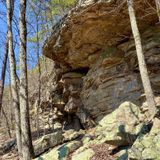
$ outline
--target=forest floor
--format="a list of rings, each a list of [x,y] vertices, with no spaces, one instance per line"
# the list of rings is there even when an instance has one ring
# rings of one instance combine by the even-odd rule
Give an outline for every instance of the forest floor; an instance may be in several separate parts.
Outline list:
[[[18,160],[18,156],[16,151],[14,147],[12,150],[10,150],[4,154],[2,150],[0,150],[0,160]],[[0,148],[5,144],[7,144],[7,142],[13,140],[12,138],[9,138],[6,132],[5,131],[4,133],[5,129],[0,127]]]
[[[110,145],[106,144],[103,144],[99,145],[94,145],[90,147],[95,151],[96,154],[92,157],[92,160],[115,160],[115,156],[111,153],[113,149]],[[18,160],[18,157],[17,152],[14,146],[13,149],[8,151],[9,152],[3,153],[4,152],[0,151],[0,160]],[[1,131],[5,129],[4,128],[0,128],[0,148],[1,146],[14,139],[9,138],[7,134],[3,131],[3,132]],[[72,154],[70,154],[67,159],[67,160],[71,160],[71,158]]]
[[[95,154],[91,159],[92,160],[113,160],[117,159],[113,152],[113,151],[115,147],[112,146],[105,143],[102,143],[104,144],[90,146],[89,148],[94,149],[92,150],[96,153]],[[67,158],[67,160],[72,160],[72,152]]]

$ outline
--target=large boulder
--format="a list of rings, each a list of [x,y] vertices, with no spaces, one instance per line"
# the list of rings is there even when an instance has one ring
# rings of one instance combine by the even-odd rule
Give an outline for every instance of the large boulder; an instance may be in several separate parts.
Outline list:
[[[86,150],[78,154],[73,155],[72,160],[91,160],[92,156],[93,157],[95,153],[92,149],[86,149]]]
[[[45,135],[36,141],[35,140],[34,147],[35,155],[39,155],[46,151],[47,150],[52,147],[56,147],[54,146],[61,144],[63,141],[63,137],[62,132],[61,130],[57,130],[59,131],[49,134]]]
[[[125,102],[118,106],[120,107],[110,114],[106,116],[101,120],[100,121],[98,126],[96,130],[97,135],[99,135],[98,139],[100,140],[98,141],[104,142],[117,146],[131,145],[136,139],[136,138],[141,131],[143,124],[141,121],[141,115],[140,108],[132,103],[130,102]]]
[[[44,154],[40,156],[36,159],[34,160],[63,160],[61,159],[65,160],[69,154],[76,150],[78,148],[82,145],[80,141],[73,141],[69,142],[65,144],[59,146],[52,149],[47,153]]]
[[[160,160],[160,120],[156,118],[155,117],[151,131],[148,134],[144,135],[140,135],[135,142],[132,147],[129,151],[129,157],[130,159],[139,160],[139,159],[144,160]]]

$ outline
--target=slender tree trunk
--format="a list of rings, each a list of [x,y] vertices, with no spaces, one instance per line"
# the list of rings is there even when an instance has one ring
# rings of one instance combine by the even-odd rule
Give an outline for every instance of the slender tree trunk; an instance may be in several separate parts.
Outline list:
[[[40,52],[39,54],[40,50],[40,46],[39,31],[39,26],[38,15],[36,15],[36,20],[37,26],[36,24],[37,39],[37,52],[38,66],[38,72],[39,70],[38,75],[38,98],[37,111],[36,124],[37,128],[36,126],[37,129],[38,137],[40,136],[39,121],[39,110],[41,102],[41,69],[40,56]]]
[[[14,126],[14,117],[13,112],[14,114],[13,109],[13,105],[12,107],[13,101],[13,100],[12,96],[13,98],[12,94],[11,83],[10,75],[10,71],[9,74],[9,83],[10,81],[9,90],[9,108],[10,112],[10,116],[9,120],[10,118],[11,130],[13,130]]]
[[[21,137],[20,120],[20,115],[19,102],[19,98],[17,86],[16,73],[16,67],[15,56],[13,50],[13,42],[12,25],[12,21],[13,9],[12,4],[13,6],[13,1],[11,0],[7,0],[7,17],[8,33],[9,48],[9,52],[10,68],[11,82],[11,86],[13,102],[13,106],[15,110],[15,122],[16,138],[17,140],[18,152],[21,159]]]
[[[6,40],[5,51],[3,63],[1,75],[1,81],[0,88],[1,86],[0,93],[0,113],[2,110],[2,113],[4,117],[6,122],[6,126],[9,137],[11,138],[11,132],[8,118],[3,108],[2,109],[3,97],[4,88],[5,80],[6,70],[7,66],[8,54],[8,37],[6,37]],[[8,32],[7,33],[8,35]]]
[[[31,133],[30,126],[29,111],[28,95],[28,91],[27,72],[27,63],[26,58],[27,60],[26,45],[27,32],[26,23],[26,0],[20,0],[20,102],[21,120],[22,139],[22,148],[23,160],[30,160],[33,155],[33,149]]]
[[[4,57],[2,69],[1,75],[1,79],[0,83],[1,81],[0,88],[0,113],[2,109],[3,92],[4,90],[5,78],[7,65],[8,53],[8,38],[6,38],[5,52]],[[8,32],[7,33],[8,35]]]
[[[155,0],[157,12],[157,13],[159,19],[159,23],[160,21],[160,0]]]
[[[12,138],[11,133],[11,131],[9,121],[7,116],[7,112],[6,114],[4,110],[2,106],[2,113],[4,117],[6,125],[7,132],[9,136],[9,138]]]
[[[131,25],[132,30],[135,42],[136,49],[137,53],[138,60],[140,72],[143,85],[146,97],[147,102],[149,107],[149,111],[148,116],[149,120],[152,120],[156,113],[156,107],[154,99],[154,96],[152,90],[151,85],[148,74],[147,69],[146,63],[145,62],[145,58],[143,52],[141,39],[137,23],[134,9],[133,0],[127,0],[128,4],[129,15],[130,19]]]

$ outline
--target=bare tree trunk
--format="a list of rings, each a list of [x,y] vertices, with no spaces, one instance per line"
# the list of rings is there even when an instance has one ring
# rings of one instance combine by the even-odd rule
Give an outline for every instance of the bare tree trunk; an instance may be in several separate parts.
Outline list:
[[[38,35],[39,31],[39,26],[38,22],[39,24],[38,17],[38,16],[35,12],[36,16],[36,23],[37,23],[36,27],[37,41],[37,52],[38,66],[38,97],[37,110],[36,125],[38,136],[38,137],[40,136],[39,121],[39,110],[41,102],[41,69],[40,54],[39,52],[40,48],[40,44],[39,33]]]
[[[131,26],[135,42],[136,49],[137,53],[138,60],[140,72],[143,85],[146,97],[147,102],[149,107],[149,111],[148,116],[149,120],[152,120],[156,113],[156,107],[154,99],[153,91],[152,90],[151,85],[148,74],[147,67],[145,62],[145,58],[143,52],[141,39],[137,23],[134,9],[133,0],[127,0],[128,4],[129,15],[130,17]]]
[[[12,138],[11,133],[11,131],[8,118],[7,116],[7,112],[6,114],[4,110],[2,106],[2,113],[5,119],[6,126],[7,132],[9,136],[9,138]]]
[[[6,40],[5,51],[5,53],[3,63],[1,75],[1,79],[0,83],[1,81],[0,88],[0,113],[2,109],[3,92],[4,90],[5,78],[7,65],[8,53],[8,37]],[[8,35],[8,32],[7,33]]]
[[[6,37],[6,40],[5,51],[3,63],[1,75],[1,79],[0,83],[1,81],[0,88],[1,88],[0,91],[0,113],[2,110],[2,114],[4,117],[6,122],[6,126],[9,137],[11,138],[11,132],[8,118],[3,108],[2,109],[3,97],[4,88],[5,80],[6,70],[7,66],[8,54],[8,37]],[[8,35],[8,32],[7,33]]]
[[[15,122],[16,138],[17,140],[18,152],[21,159],[21,135],[20,122],[20,115],[19,102],[19,98],[17,86],[16,73],[16,67],[15,56],[13,50],[13,41],[12,26],[12,22],[13,8],[12,6],[14,2],[11,0],[7,0],[7,17],[8,33],[9,49],[9,53],[10,67],[11,83],[12,94],[13,102],[13,106],[15,110]]]
[[[27,72],[27,63],[26,58],[27,60],[26,45],[27,32],[26,23],[26,0],[20,0],[20,101],[21,121],[22,139],[22,148],[23,160],[29,160],[32,158],[33,154],[33,149],[31,133],[30,127],[29,110],[28,95],[28,91]]]
[[[159,20],[160,23],[160,0],[155,0],[156,4],[157,13]]]
[[[12,103],[13,105],[13,100],[12,96],[13,98],[12,93],[11,84],[10,75],[10,71],[9,73],[9,79],[10,83],[9,88],[9,106],[10,114],[9,118],[10,116],[9,120],[10,118],[11,131],[14,127],[14,117],[13,112],[14,114],[13,109]]]

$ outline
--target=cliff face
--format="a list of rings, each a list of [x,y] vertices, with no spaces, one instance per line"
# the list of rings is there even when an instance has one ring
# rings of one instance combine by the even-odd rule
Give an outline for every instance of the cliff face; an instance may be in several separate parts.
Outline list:
[[[107,54],[105,58],[103,56],[104,52],[96,64],[92,67],[84,78],[83,88],[81,93],[83,102],[86,107],[95,118],[101,113],[107,114],[117,107],[125,101],[131,101],[136,104],[140,104],[143,100],[140,95],[143,93],[143,89],[139,72],[135,48],[133,39],[130,40],[121,44],[116,47],[120,48],[125,54],[122,58],[117,58],[114,56],[114,52],[118,53],[113,47],[111,52],[110,50],[110,56],[108,53],[104,53]],[[155,93],[160,93],[160,78],[159,73],[160,73],[159,69],[160,59],[160,48],[159,41],[156,37],[158,36],[159,28],[155,28],[142,33],[143,41],[143,46],[146,60],[150,77],[152,84],[153,89]]]
[[[44,46],[43,54],[52,59],[66,66],[70,69],[80,68],[85,67],[91,67],[104,50],[108,47],[112,46],[116,46],[124,41],[131,35],[131,31],[129,19],[126,2],[112,0],[103,2],[99,0],[96,3],[92,0],[87,0],[89,1],[84,1],[81,5],[71,11],[67,16],[62,19],[62,21],[53,28],[53,33]],[[139,28],[142,30],[146,29],[150,25],[156,23],[156,18],[155,11],[150,7],[154,7],[154,1],[150,0],[145,4],[143,0],[139,0],[135,2],[135,6],[137,13],[137,17],[139,20]]]
[[[53,97],[57,96],[56,101],[51,103],[63,114],[67,114],[74,118],[80,120],[84,127],[95,124],[92,119],[97,121],[107,114],[111,112],[123,102],[127,100],[138,104],[142,103],[141,95],[144,94],[138,67],[134,42],[132,36],[126,3],[119,1],[112,0],[108,1],[99,1],[95,2],[90,0],[84,2],[72,10],[69,14],[64,17],[60,23],[53,27],[53,32],[50,38],[46,42],[43,48],[43,54],[53,60],[56,65],[55,70],[56,76],[54,86],[58,87],[52,92]],[[139,27],[141,32],[145,56],[152,84],[155,94],[160,94],[160,72],[159,68],[160,60],[160,28],[155,25],[157,21],[157,17],[152,7],[155,7],[154,1],[150,0],[146,1],[140,0],[135,2],[135,6],[136,10]],[[76,119],[74,123],[79,123]]]

